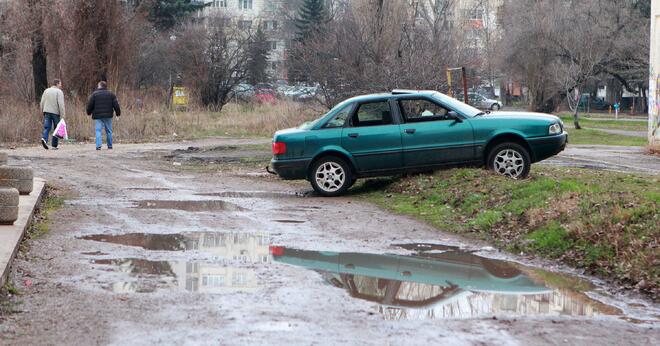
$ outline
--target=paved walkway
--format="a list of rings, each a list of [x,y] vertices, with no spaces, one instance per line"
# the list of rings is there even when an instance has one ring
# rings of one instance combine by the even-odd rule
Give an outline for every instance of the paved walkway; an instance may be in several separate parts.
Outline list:
[[[0,287],[4,286],[14,256],[32,218],[33,212],[43,193],[45,185],[45,181],[41,179],[35,179],[32,194],[25,196],[20,196],[19,203],[19,216],[17,221],[12,225],[0,225]]]
[[[660,175],[660,157],[653,156],[645,154],[644,148],[629,146],[584,145],[569,145],[564,152],[550,159],[541,162],[541,164],[559,165],[626,172]]]

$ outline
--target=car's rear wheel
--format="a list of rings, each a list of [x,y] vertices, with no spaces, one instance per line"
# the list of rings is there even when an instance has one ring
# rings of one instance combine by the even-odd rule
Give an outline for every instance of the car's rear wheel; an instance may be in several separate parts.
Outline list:
[[[498,111],[499,111],[501,107],[500,108],[499,104],[495,104],[491,105],[491,110]]]
[[[338,196],[346,192],[354,180],[353,179],[351,168],[344,160],[334,156],[327,156],[319,159],[310,167],[309,176],[309,181],[316,192],[323,196],[330,197]]]
[[[502,143],[495,146],[489,153],[487,161],[488,168],[500,174],[516,179],[521,179],[528,176],[531,166],[531,160],[528,151],[522,146],[516,143]]]

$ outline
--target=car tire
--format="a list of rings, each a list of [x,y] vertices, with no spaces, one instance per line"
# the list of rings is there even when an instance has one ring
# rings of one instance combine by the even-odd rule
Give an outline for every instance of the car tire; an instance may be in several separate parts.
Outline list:
[[[524,147],[519,144],[510,142],[506,142],[497,145],[489,151],[487,161],[487,168],[497,173],[516,179],[523,179],[528,176],[531,166],[531,161],[529,152]]]
[[[327,197],[332,197],[341,195],[345,193],[354,181],[352,170],[349,164],[339,157],[333,156],[326,156],[319,159],[312,164],[308,173],[308,178],[315,191],[321,195]]]
[[[495,104],[491,105],[490,109],[494,111],[498,111],[502,108],[498,105],[500,104]]]

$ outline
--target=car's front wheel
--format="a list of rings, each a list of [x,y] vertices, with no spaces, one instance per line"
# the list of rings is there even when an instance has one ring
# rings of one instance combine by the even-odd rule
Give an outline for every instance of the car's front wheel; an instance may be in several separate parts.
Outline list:
[[[489,153],[487,160],[487,164],[488,168],[500,174],[516,179],[521,179],[528,176],[531,166],[531,160],[528,151],[522,146],[516,143],[502,143],[495,146]]]
[[[501,107],[500,106],[499,104],[495,104],[491,105],[490,109],[494,111],[499,111]]]
[[[334,156],[327,156],[319,159],[310,167],[309,176],[309,181],[316,192],[323,196],[330,197],[338,196],[346,192],[353,182],[353,178],[351,168],[344,160]]]

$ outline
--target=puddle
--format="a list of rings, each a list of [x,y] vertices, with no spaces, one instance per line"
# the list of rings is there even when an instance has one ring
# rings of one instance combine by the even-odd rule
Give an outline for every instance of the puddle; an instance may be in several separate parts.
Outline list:
[[[143,248],[143,249],[157,251],[191,251],[195,250],[213,253],[218,256],[214,258],[228,258],[232,259],[243,254],[253,252],[260,252],[264,255],[268,255],[268,245],[269,239],[268,235],[259,233],[230,233],[208,232],[191,232],[189,233],[167,234],[134,233],[114,235],[98,234],[79,237],[79,239],[110,243]]]
[[[178,289],[187,291],[212,294],[217,293],[226,293],[234,291],[252,291],[258,289],[258,284],[255,270],[251,268],[226,266],[221,264],[196,262],[174,261],[154,261],[132,258],[127,259],[93,260],[93,264],[98,265],[102,271],[108,265],[113,271],[128,274],[127,280],[114,282],[104,287],[116,293],[144,293],[153,292],[159,289]]]
[[[225,293],[235,291],[250,291],[258,289],[256,274],[254,266],[271,262],[268,245],[268,236],[263,234],[219,233],[190,233],[179,235],[175,238],[149,238],[163,241],[152,246],[146,242],[135,243],[132,239],[137,239],[139,234],[132,234],[122,238],[105,238],[120,241],[127,245],[154,248],[187,249],[190,245],[193,249],[207,252],[213,254],[211,263],[190,261],[157,261],[135,258],[111,259],[94,259],[90,261],[100,270],[121,273],[127,276],[121,280],[110,284],[104,287],[117,293],[145,293],[163,289],[180,289],[193,292],[208,293]]]
[[[195,194],[201,196],[205,196],[227,198],[284,198],[301,197],[305,197],[308,193],[300,192],[278,192],[256,191],[252,192],[242,191],[226,191],[222,192],[208,193],[203,193]]]
[[[83,255],[92,256],[105,256],[109,254],[100,251],[96,251],[94,252],[84,252],[80,253]]]
[[[498,316],[555,316],[559,315],[578,316],[613,315],[622,314],[619,309],[602,303],[589,297],[584,293],[593,289],[589,282],[565,275],[527,267],[510,262],[485,258],[447,246],[428,244],[398,245],[417,253],[410,256],[383,254],[347,253],[308,251],[271,245],[270,250],[274,261],[299,266],[319,272],[327,283],[347,291],[352,297],[378,303],[377,310],[387,320],[451,318],[468,318]]]
[[[283,219],[279,219],[277,220],[273,220],[274,222],[283,223],[300,224],[305,223],[305,221],[299,220],[293,220]]]
[[[179,200],[140,200],[134,202],[137,204],[136,208],[143,209],[171,209],[195,212],[226,211],[244,211],[245,209],[235,204],[220,200],[189,200],[185,201]]]
[[[125,189],[127,190],[146,191],[171,191],[174,190],[170,188],[158,187],[129,187]]]

